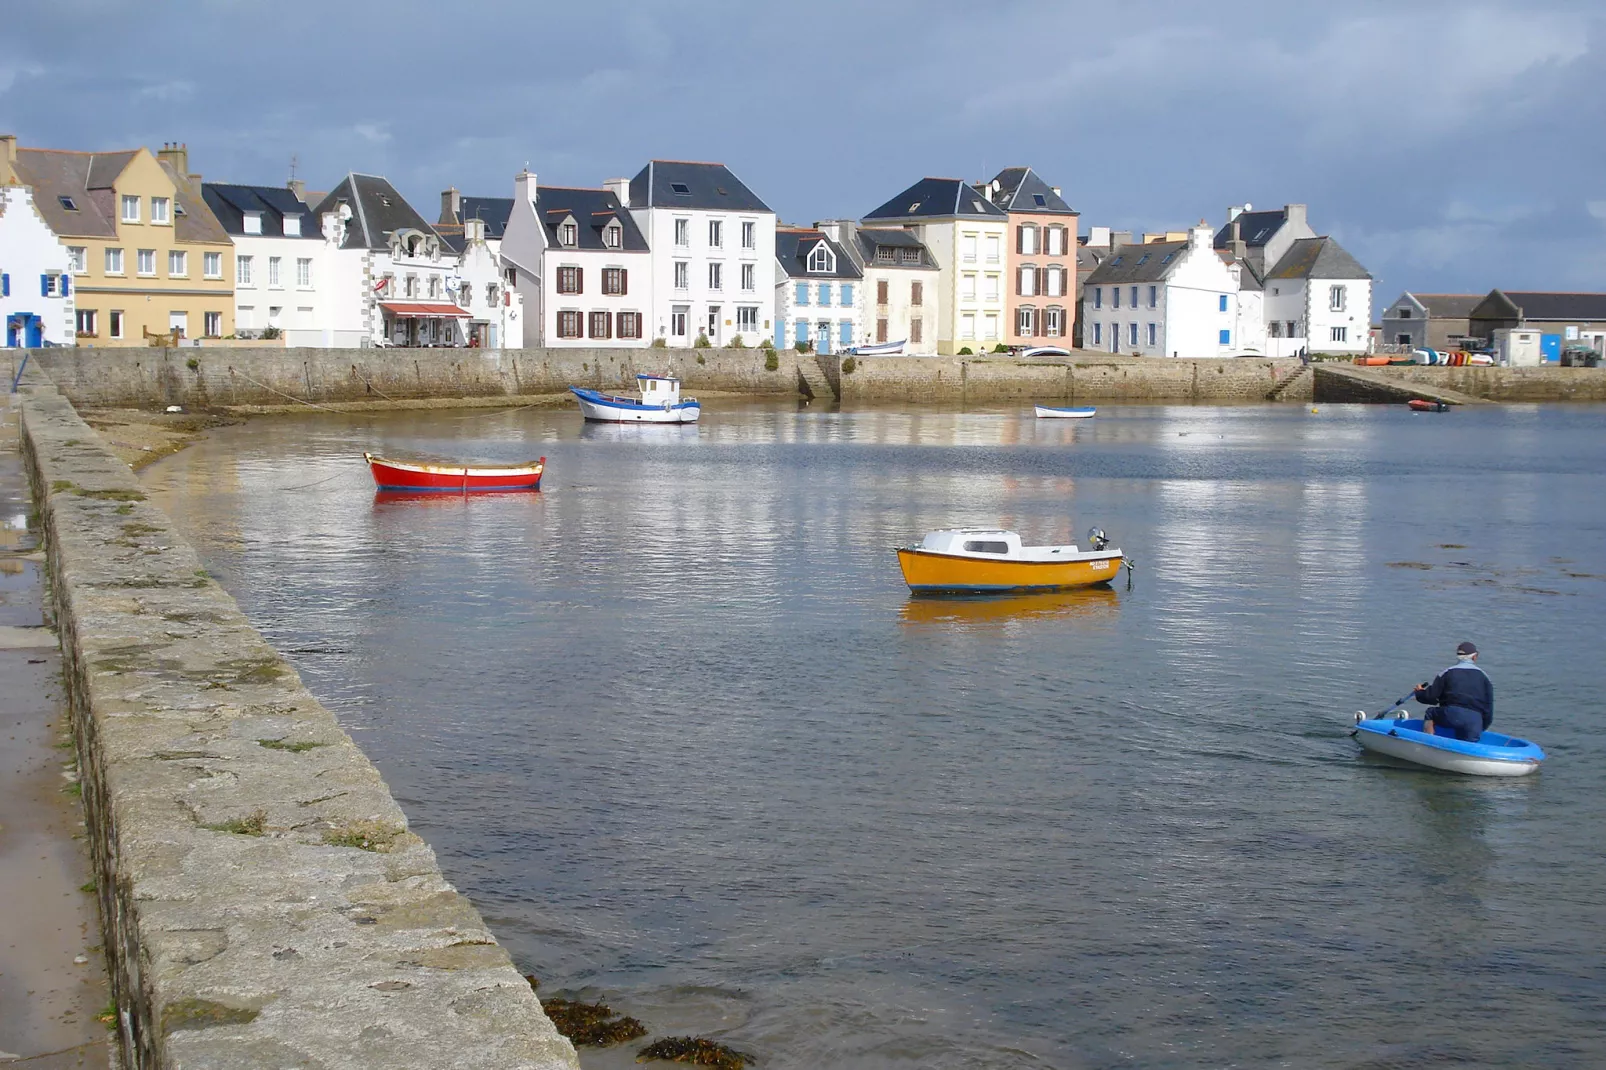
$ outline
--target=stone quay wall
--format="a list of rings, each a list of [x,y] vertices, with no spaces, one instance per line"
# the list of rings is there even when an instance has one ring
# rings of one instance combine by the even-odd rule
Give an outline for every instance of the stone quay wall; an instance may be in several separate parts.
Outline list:
[[[1266,400],[1304,367],[1299,360],[1245,358],[1193,360],[1165,358],[1102,358],[1091,355],[1028,361],[1007,357],[859,357],[841,376],[842,402],[913,401],[963,404],[1022,400],[1247,402]],[[1290,390],[1287,400],[1300,400]]]
[[[311,1067],[329,1070],[405,1067],[576,1070],[579,1062],[473,906],[446,881],[430,848],[414,833],[373,765],[202,567],[197,555],[68,402],[30,370],[21,409],[24,453],[47,540],[54,615],[61,639],[107,957],[117,1003],[125,1069]]]
[[[1472,366],[1433,366],[1401,365],[1370,369],[1404,385],[1436,387],[1487,400],[1505,402],[1606,401],[1606,368],[1580,368],[1553,366],[1522,367]]]

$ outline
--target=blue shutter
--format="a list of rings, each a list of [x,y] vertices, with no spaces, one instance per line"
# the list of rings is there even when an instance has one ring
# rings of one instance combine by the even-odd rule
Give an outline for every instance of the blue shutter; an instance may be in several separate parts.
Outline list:
[[[796,298],[795,302],[798,306],[805,307],[809,304],[809,288],[807,283],[796,283]]]
[[[839,324],[839,339],[841,344],[845,346],[849,345],[853,342],[852,331],[852,323],[848,320],[842,320]]]
[[[796,341],[805,343],[809,341],[809,324],[807,320],[800,319],[796,321]]]
[[[818,304],[822,307],[830,307],[831,301],[831,288],[829,283],[820,283],[818,289]]]
[[[1225,346],[1230,345],[1231,333],[1230,329],[1223,329],[1220,331],[1219,340],[1221,345]],[[1225,301],[1224,296],[1222,301]]]
[[[1219,311],[1224,312],[1228,311],[1228,296],[1224,294],[1219,296]]]
[[[853,286],[850,282],[841,284],[840,303],[845,307],[850,307],[853,303]]]
[[[0,296],[5,296],[9,297],[11,292],[10,277],[8,273],[0,273]]]
[[[41,296],[48,297],[51,289],[50,278],[49,274],[41,274]]]
[[[71,291],[71,287],[70,276],[64,274],[60,277],[61,295],[64,297],[70,295]]]

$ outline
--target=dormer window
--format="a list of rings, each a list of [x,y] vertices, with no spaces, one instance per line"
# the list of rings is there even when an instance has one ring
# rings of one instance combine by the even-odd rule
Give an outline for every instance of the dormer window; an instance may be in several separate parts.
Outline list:
[[[243,232],[247,234],[262,235],[262,213],[254,211],[244,212],[243,223]]]
[[[622,243],[622,227],[616,220],[607,224],[603,230],[603,243],[605,247],[612,249],[620,248]]]
[[[565,247],[576,247],[578,242],[578,227],[574,219],[568,219],[559,226],[559,244]]]
[[[875,258],[877,263],[885,263],[890,264],[895,262],[895,258],[896,252],[893,248],[885,246],[877,246]]]
[[[301,222],[302,216],[298,213],[284,214],[283,221],[283,234],[286,236],[301,236]]]
[[[810,273],[830,273],[834,271],[834,256],[827,245],[823,242],[818,242],[808,256],[807,266]]]

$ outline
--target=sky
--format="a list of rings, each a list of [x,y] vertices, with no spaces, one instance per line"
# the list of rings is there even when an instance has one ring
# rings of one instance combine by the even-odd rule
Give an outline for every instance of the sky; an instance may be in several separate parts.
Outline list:
[[[8,3],[0,61],[0,128],[27,146],[103,150],[186,142],[192,169],[211,180],[280,185],[295,171],[314,190],[329,190],[348,170],[384,174],[431,221],[448,185],[472,195],[511,197],[513,175],[526,165],[549,185],[591,185],[637,172],[649,158],[722,160],[788,223],[861,216],[925,175],[981,180],[1008,166],[1031,165],[1081,213],[1081,225],[1140,231],[1223,223],[1229,205],[1308,203],[1311,226],[1347,247],[1377,278],[1374,314],[1401,291],[1606,290],[1606,4],[1559,0],[1318,4],[1177,0],[1084,3],[1077,0],[821,0],[789,5],[730,0],[440,1],[60,0],[38,4]]]

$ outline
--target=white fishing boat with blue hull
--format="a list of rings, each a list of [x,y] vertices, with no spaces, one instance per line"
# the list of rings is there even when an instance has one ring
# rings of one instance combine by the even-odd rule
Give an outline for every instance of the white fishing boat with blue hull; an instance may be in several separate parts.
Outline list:
[[[1372,718],[1358,713],[1353,736],[1368,751],[1431,768],[1470,775],[1512,777],[1528,775],[1537,771],[1546,754],[1539,746],[1529,741],[1491,731],[1484,731],[1478,742],[1468,742],[1446,736],[1424,733],[1422,719],[1401,717],[1396,719]]]
[[[1060,418],[1079,419],[1092,418],[1096,413],[1096,407],[1058,407],[1039,405],[1034,405],[1036,418]]]
[[[680,398],[680,380],[669,376],[637,374],[640,393],[634,397],[607,394],[594,390],[571,386],[584,418],[591,421],[619,423],[639,422],[643,423],[676,424],[696,422],[700,415],[700,403],[694,398]]]

